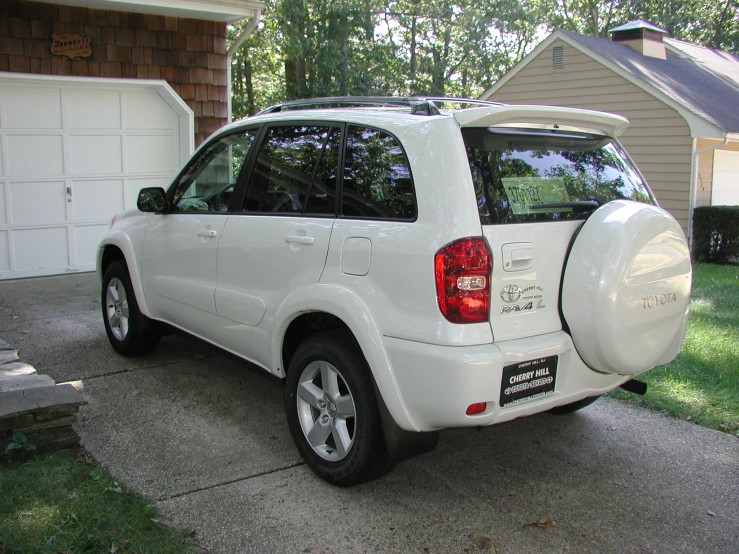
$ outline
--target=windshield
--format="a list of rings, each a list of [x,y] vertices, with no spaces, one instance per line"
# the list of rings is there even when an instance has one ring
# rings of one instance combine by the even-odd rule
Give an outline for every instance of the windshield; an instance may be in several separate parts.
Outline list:
[[[582,217],[605,203],[619,198],[652,204],[656,203],[649,189],[620,145],[612,139],[599,136],[567,131],[555,134],[550,131],[503,128],[464,128],[462,132],[469,162],[482,224],[494,224],[568,220]]]

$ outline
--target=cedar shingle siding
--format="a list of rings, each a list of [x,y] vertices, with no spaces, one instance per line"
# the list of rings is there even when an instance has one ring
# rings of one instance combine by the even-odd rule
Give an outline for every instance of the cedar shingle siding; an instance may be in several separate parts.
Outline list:
[[[226,36],[226,23],[73,7],[19,0],[0,0],[0,71],[57,75],[166,80],[190,107],[195,114],[195,145],[200,144],[209,134],[226,124],[228,114]],[[53,56],[50,52],[51,34],[78,34],[91,39],[93,52],[91,57],[72,60],[66,57]]]
[[[671,212],[687,233],[689,205],[692,141],[689,125],[677,111],[622,77],[563,41],[556,40],[532,60],[492,95],[491,100],[514,104],[539,104],[590,109],[615,113],[627,118],[631,125],[619,139],[632,156],[649,183],[661,206]],[[563,68],[552,68],[552,47],[563,46]]]

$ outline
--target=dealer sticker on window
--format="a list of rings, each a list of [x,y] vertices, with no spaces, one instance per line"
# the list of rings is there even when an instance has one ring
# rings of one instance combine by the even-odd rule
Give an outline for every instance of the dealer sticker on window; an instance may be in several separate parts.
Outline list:
[[[500,407],[511,405],[541,397],[554,392],[558,357],[550,356],[516,364],[504,367],[500,398]]]
[[[542,204],[567,202],[569,198],[564,181],[561,177],[506,177],[501,180],[506,193],[511,211],[515,215],[523,215],[543,212],[536,209],[537,205]],[[553,209],[549,211],[557,211]]]

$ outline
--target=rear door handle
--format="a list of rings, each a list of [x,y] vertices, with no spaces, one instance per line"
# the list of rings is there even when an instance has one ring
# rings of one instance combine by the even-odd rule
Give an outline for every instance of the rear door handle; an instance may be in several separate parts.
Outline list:
[[[315,241],[314,237],[305,236],[301,236],[288,236],[284,239],[286,243],[293,243],[305,245],[313,245]]]
[[[205,229],[203,230],[199,230],[197,234],[198,236],[203,237],[209,237],[213,238],[217,236],[217,234],[218,234],[216,230],[209,229]]]

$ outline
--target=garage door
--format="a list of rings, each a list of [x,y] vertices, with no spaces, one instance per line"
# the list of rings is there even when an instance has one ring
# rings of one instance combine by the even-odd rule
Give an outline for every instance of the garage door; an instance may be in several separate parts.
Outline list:
[[[94,270],[96,246],[108,228],[113,214],[135,206],[138,190],[148,186],[166,186],[192,150],[193,114],[165,82],[41,77],[0,73],[0,279],[27,277]]]
[[[712,205],[739,205],[739,152],[735,151],[716,150],[714,153],[714,169],[712,191]]]

